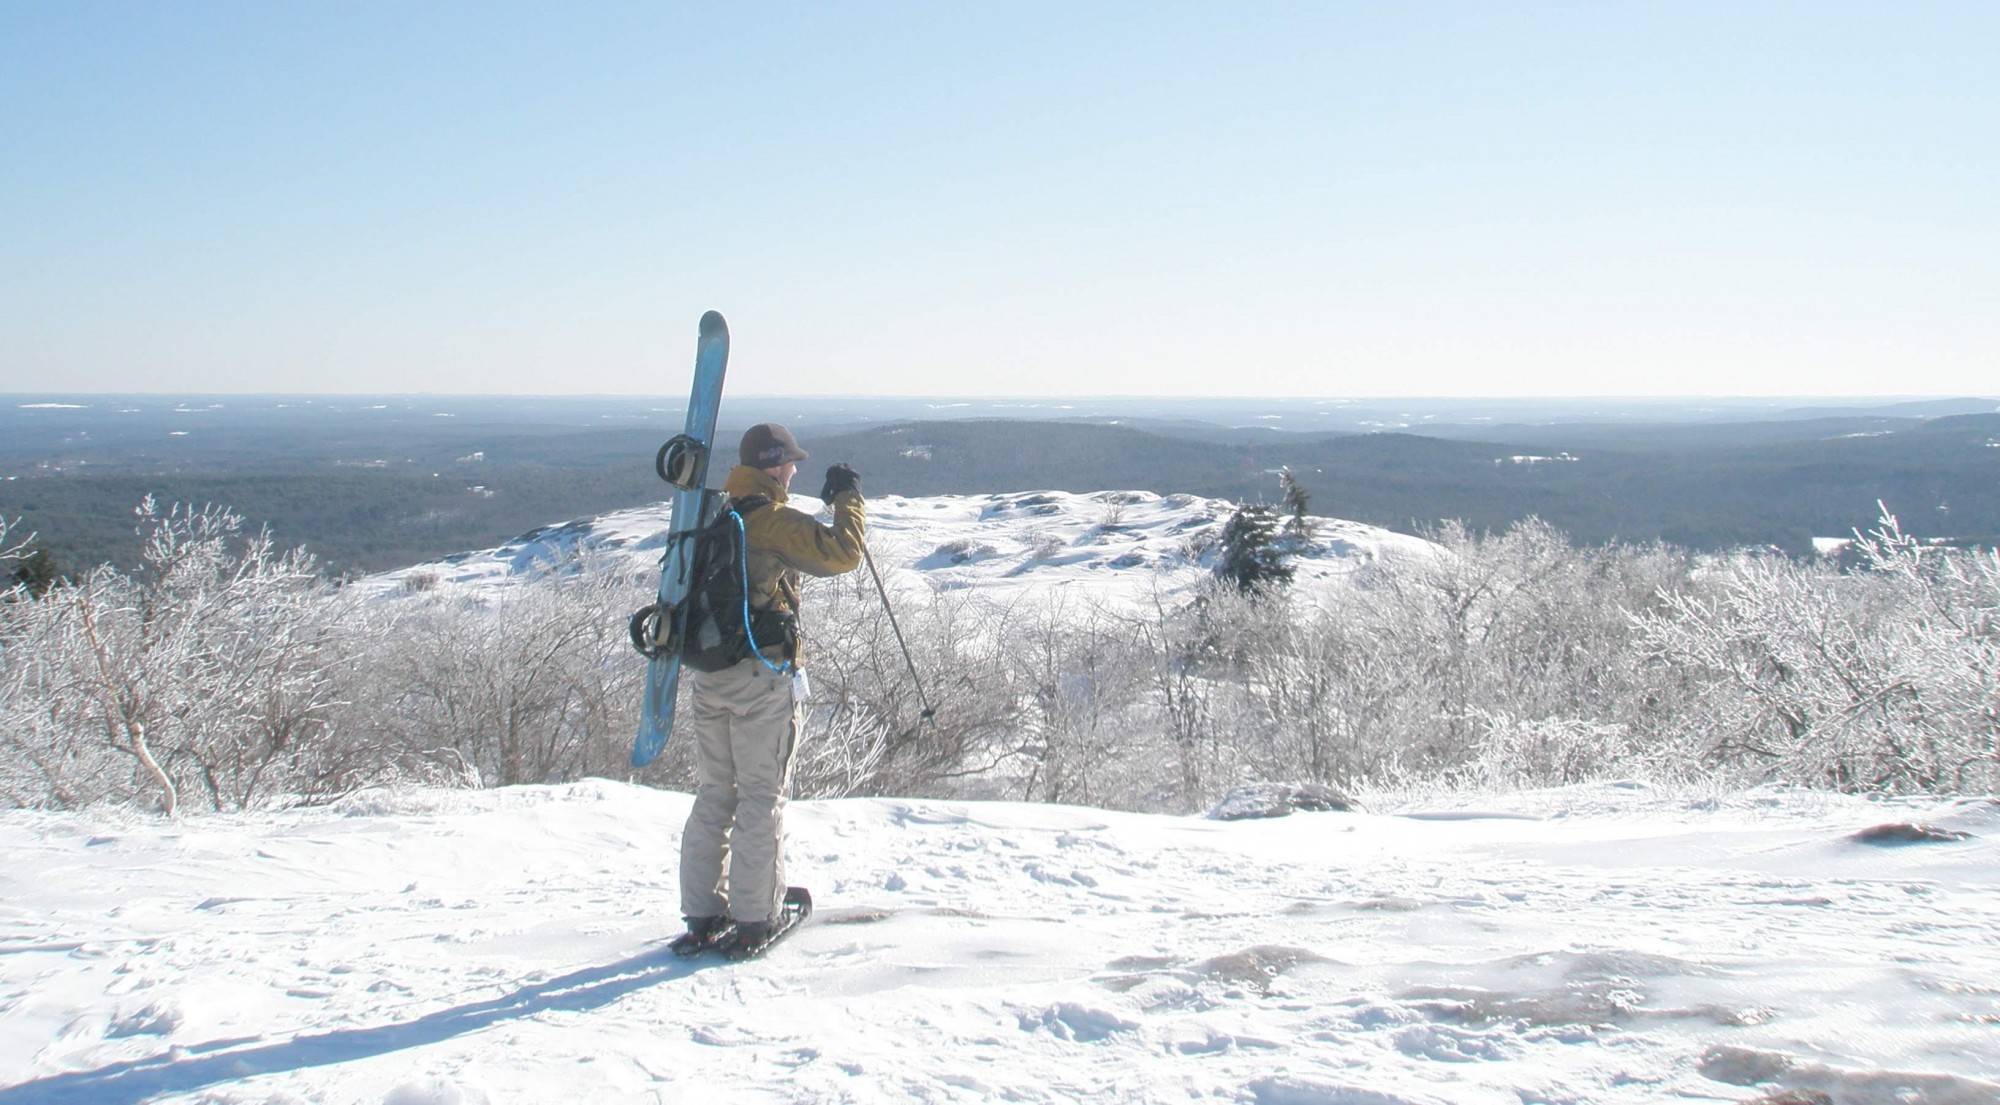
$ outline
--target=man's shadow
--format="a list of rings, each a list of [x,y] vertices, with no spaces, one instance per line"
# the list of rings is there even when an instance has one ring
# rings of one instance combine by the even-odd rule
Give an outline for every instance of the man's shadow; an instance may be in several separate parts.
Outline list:
[[[582,1012],[601,1008],[634,991],[687,976],[702,967],[701,961],[677,958],[661,946],[606,966],[586,968],[520,989],[494,1000],[443,1009],[408,1022],[369,1028],[344,1029],[254,1046],[255,1038],[222,1040],[92,1070],[59,1074],[0,1089],[0,1105],[134,1105],[165,1093],[186,1093],[222,1083],[264,1074],[281,1073],[369,1058],[455,1038],[501,1022],[526,1018],[547,1011]]]

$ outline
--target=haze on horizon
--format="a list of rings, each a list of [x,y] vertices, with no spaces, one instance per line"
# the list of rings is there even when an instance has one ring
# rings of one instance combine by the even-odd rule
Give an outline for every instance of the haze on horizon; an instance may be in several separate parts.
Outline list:
[[[612,2],[554,11],[521,4],[62,6],[0,0],[0,389],[41,393],[674,395],[684,388],[699,313],[723,310],[734,332],[730,388],[737,395],[1406,397],[1990,395],[2000,350],[2000,143],[2000,15],[1994,4],[1365,5],[1003,5],[842,4],[756,12]]]

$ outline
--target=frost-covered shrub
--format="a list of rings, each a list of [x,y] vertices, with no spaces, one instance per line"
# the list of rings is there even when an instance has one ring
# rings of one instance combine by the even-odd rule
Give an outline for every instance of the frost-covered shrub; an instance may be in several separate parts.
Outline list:
[[[32,535],[23,535],[19,533],[19,520],[0,516],[0,568],[26,558]],[[11,577],[0,577],[8,581],[8,589],[11,590]]]
[[[1296,786],[1278,783],[1249,784],[1233,790],[1208,810],[1206,816],[1215,820],[1265,819],[1286,816],[1299,811],[1314,812],[1349,811],[1357,808],[1357,803],[1347,795],[1323,784],[1311,783]]]
[[[588,776],[624,776],[642,692],[644,662],[629,648],[624,621],[639,592],[636,581],[604,559],[586,557],[543,566],[531,581],[496,592],[475,594],[439,585],[370,606],[352,637],[358,661],[343,673],[342,686],[351,704],[345,716],[347,774],[359,785],[371,771],[476,779],[487,785],[565,782]]]
[[[338,706],[331,675],[344,661],[338,633],[354,607],[322,580],[310,555],[277,549],[267,531],[246,532],[242,517],[221,507],[159,506],[149,497],[136,512],[143,542],[141,570],[130,577],[104,565],[40,596],[0,604],[0,795],[17,804],[64,807],[142,798],[171,815],[187,800],[218,810],[247,808],[282,796],[314,772]]]
[[[1375,562],[1352,575],[1351,585],[1310,594],[1278,589],[1251,595],[1211,592],[1179,615],[1181,623],[1202,623],[1205,649],[1189,652],[1206,682],[1205,704],[1221,736],[1215,775],[1182,797],[1189,805],[1212,799],[1214,784],[1231,779],[1310,780],[1338,785],[1499,776],[1515,782],[1552,783],[1641,764],[1669,726],[1676,676],[1644,661],[1630,611],[1652,608],[1686,580],[1686,558],[1663,547],[1575,548],[1557,531],[1532,519],[1497,535],[1479,535],[1453,524],[1434,531],[1435,556]]]
[[[1666,546],[1576,548],[1560,532],[1532,519],[1495,535],[1439,526],[1431,555],[1375,560],[1329,588],[1237,587],[1221,579],[1138,612],[1057,589],[1000,604],[970,590],[930,592],[892,571],[893,623],[868,571],[808,582],[801,642],[813,688],[793,766],[795,794],[1003,797],[1197,813],[1251,783],[1359,788],[1420,784],[1553,785],[1610,777],[1776,780],[1855,790],[1981,791],[2000,785],[2000,566],[1994,553],[1926,548],[1886,522],[1859,542],[1858,570],[1746,553],[1698,562]],[[594,556],[568,559],[505,591],[470,594],[436,577],[364,603],[322,581],[304,553],[282,552],[228,511],[147,506],[147,565],[130,577],[104,567],[35,595],[16,587],[0,598],[0,802],[65,808],[103,800],[223,809],[336,796],[369,785],[488,786],[607,776],[682,788],[693,783],[685,736],[636,777],[627,765],[645,666],[625,642],[625,620],[652,580]],[[0,524],[0,561],[21,550]]]
[[[1006,766],[1017,797],[1086,804],[1129,804],[1129,793],[1150,784],[1147,742],[1134,738],[1148,728],[1151,664],[1132,644],[1128,626],[1097,604],[1062,593],[1042,603],[1015,609],[1003,625],[1001,688],[1014,707],[1013,753]]]
[[[903,588],[894,592],[896,623],[892,621],[867,569],[842,576],[807,581],[800,626],[801,652],[812,684],[794,777],[811,785],[816,772],[831,762],[843,765],[827,779],[838,779],[838,793],[859,795],[954,793],[964,781],[989,771],[1014,727],[1001,665],[1001,612],[960,592],[919,594]],[[906,662],[895,632],[899,624],[912,656]]]
[[[1483,716],[1484,732],[1465,776],[1478,784],[1503,787],[1561,785],[1606,778],[1627,773],[1640,760],[1627,727],[1580,717],[1513,718],[1502,713]]]
[[[1649,656],[1686,676],[1693,693],[1678,717],[1688,759],[1745,777],[1869,791],[1991,790],[2000,783],[2000,558],[1991,550],[1979,552],[1924,547],[1886,515],[1880,528],[1857,542],[1862,568],[1854,572],[1760,555],[1729,556],[1702,573],[1696,586],[1637,619]]]

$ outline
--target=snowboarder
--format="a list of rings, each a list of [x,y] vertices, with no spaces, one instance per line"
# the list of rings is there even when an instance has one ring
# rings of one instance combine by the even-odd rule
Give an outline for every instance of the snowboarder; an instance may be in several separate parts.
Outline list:
[[[830,467],[820,496],[834,511],[830,527],[785,504],[798,461],[809,458],[785,426],[767,422],[750,427],[741,440],[738,464],[723,486],[742,514],[751,614],[762,652],[721,671],[689,673],[697,785],[695,802],[684,830],[681,857],[681,905],[689,930],[673,942],[674,952],[691,955],[712,946],[732,960],[755,955],[780,933],[786,889],[782,853],[782,813],[806,687],[799,657],[797,619],[803,574],[826,577],[854,570],[865,555],[865,513],[858,473],[845,463]],[[778,645],[761,645],[775,622]]]

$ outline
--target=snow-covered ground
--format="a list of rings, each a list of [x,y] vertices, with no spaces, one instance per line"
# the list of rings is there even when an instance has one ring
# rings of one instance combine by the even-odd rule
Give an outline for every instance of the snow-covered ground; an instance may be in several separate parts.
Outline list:
[[[1213,570],[1213,550],[1235,505],[1223,500],[1135,491],[1076,493],[1047,491],[990,495],[868,498],[871,551],[890,586],[953,590],[976,587],[981,595],[1003,604],[1022,594],[1048,595],[1074,587],[1107,604],[1143,604],[1182,592]],[[492,550],[470,552],[370,577],[363,585],[386,595],[422,584],[484,589],[533,580],[540,568],[586,547],[640,571],[657,563],[671,511],[664,503],[539,528]],[[1309,550],[1293,562],[1302,586],[1330,585],[1378,558],[1432,556],[1436,547],[1420,539],[1351,521],[1318,518]],[[823,507],[816,498],[795,495],[792,504],[811,513]]]
[[[1842,1105],[2000,1102],[2000,805],[1988,800],[1892,803],[1775,790],[1705,801],[1624,783],[1385,810],[1232,822],[1033,805],[871,800],[795,803],[789,820],[791,879],[817,891],[816,919],[760,962],[676,961],[663,944],[678,929],[673,871],[686,796],[595,781],[562,787],[356,796],[330,808],[164,822],[131,812],[0,814],[0,1103],[312,1103],[1204,1101],[1349,1105],[1747,1101],[1783,1088],[1820,1091]],[[1889,823],[1918,823],[1967,836],[1928,843],[1865,842],[1856,833]]]

